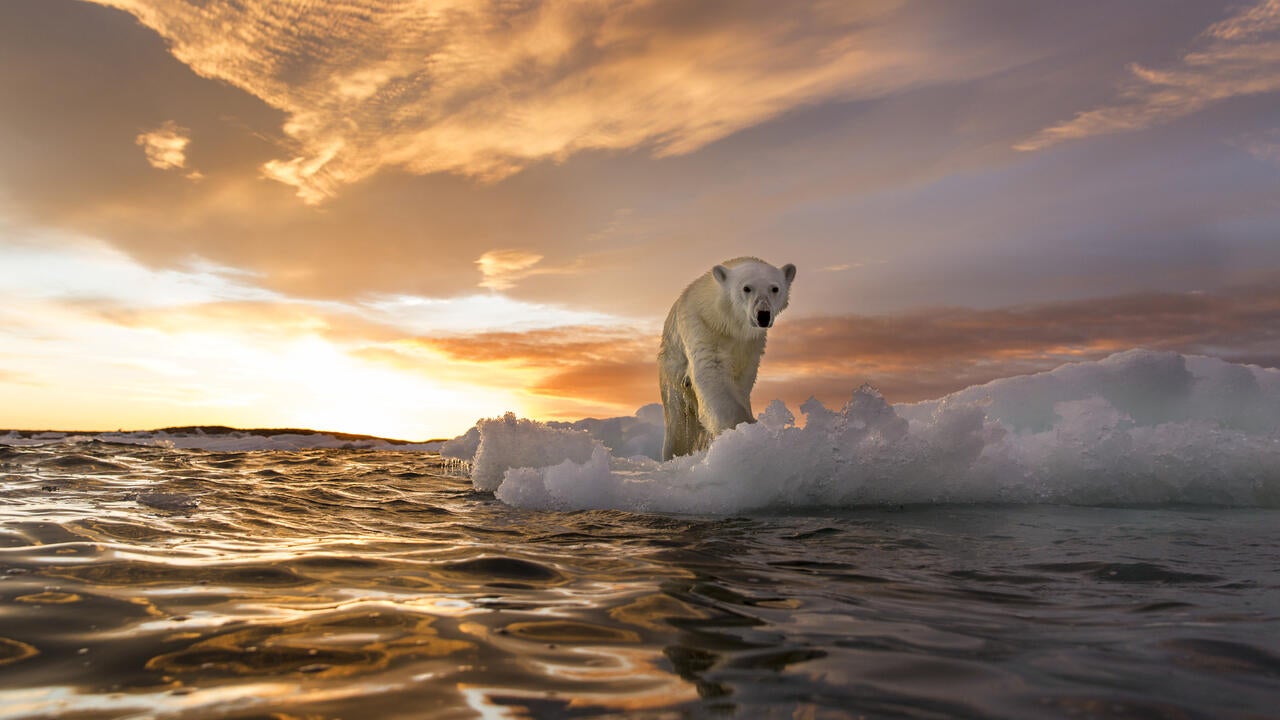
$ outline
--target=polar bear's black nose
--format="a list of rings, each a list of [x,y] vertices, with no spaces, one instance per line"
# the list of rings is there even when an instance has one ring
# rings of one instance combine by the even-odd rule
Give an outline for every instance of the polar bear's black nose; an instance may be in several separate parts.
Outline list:
[[[757,312],[757,325],[762,328],[767,328],[770,326],[771,314],[768,310],[761,310]]]

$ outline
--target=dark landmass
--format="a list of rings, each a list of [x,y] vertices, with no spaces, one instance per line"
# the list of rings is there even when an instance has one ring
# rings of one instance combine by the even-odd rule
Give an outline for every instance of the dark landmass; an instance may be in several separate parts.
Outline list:
[[[217,436],[239,433],[262,437],[290,434],[307,436],[316,435],[330,436],[343,441],[381,441],[394,445],[404,445],[437,442],[443,442],[449,438],[415,441],[359,434],[298,428],[236,428],[225,426],[177,426],[147,430],[85,431],[0,429],[0,435],[14,434],[22,438],[30,438],[46,433],[55,433],[67,435],[99,435],[107,433],[149,433],[162,432],[174,435],[184,434],[191,435],[200,434]]]

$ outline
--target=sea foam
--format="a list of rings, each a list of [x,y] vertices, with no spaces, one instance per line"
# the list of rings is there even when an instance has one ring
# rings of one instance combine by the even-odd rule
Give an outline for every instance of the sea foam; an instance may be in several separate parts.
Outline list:
[[[870,385],[857,389],[841,409],[831,410],[812,398],[801,406],[803,427],[781,401],[770,402],[755,424],[744,424],[719,436],[705,451],[661,463],[645,455],[661,431],[651,405],[617,426],[611,436],[592,427],[554,427],[512,416],[479,422],[474,430],[473,483],[510,505],[544,509],[615,509],[676,513],[721,514],[761,510],[938,503],[1054,503],[1115,506],[1173,504],[1280,507],[1280,371],[1230,363],[1214,358],[1133,349],[1098,361],[1066,365],[1049,372],[994,381],[927,402],[891,405]],[[473,446],[458,440],[458,457]],[[627,437],[647,439],[627,446]]]

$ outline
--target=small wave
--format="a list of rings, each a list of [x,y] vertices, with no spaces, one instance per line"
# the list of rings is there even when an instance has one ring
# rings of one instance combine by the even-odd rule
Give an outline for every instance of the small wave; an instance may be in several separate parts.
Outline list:
[[[78,472],[120,472],[127,468],[121,464],[85,455],[73,453],[37,462],[37,467],[45,469],[53,469]]]
[[[1103,582],[1170,584],[1198,584],[1223,582],[1224,578],[1214,575],[1176,571],[1157,564],[1140,562],[1126,563],[1079,562],[1032,565],[1031,569],[1054,573],[1081,574]]]
[[[134,494],[133,499],[139,504],[156,509],[171,511],[190,511],[199,506],[200,500],[192,495],[183,493],[151,492]]]
[[[720,434],[707,450],[663,463],[642,456],[618,457],[606,443],[588,433],[508,416],[476,424],[472,482],[510,505],[546,509],[598,509],[713,514],[797,508],[953,503],[1051,503],[1103,506],[1184,504],[1280,508],[1280,372],[1203,357],[1135,350],[1097,361],[1067,365],[1046,373],[999,380],[928,402],[893,406],[869,385],[858,389],[840,410],[830,410],[813,398],[799,408],[807,419],[801,428],[781,401],[772,402],[757,421]]]
[[[488,579],[496,579],[541,582],[554,582],[563,581],[563,576],[554,569],[541,564],[516,558],[504,557],[484,557],[445,564],[441,569],[448,573]]]

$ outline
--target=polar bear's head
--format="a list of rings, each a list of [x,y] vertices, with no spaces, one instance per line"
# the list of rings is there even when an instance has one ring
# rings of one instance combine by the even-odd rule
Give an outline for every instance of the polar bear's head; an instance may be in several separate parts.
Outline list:
[[[719,284],[728,302],[733,317],[743,320],[748,329],[762,331],[771,327],[779,313],[786,308],[789,300],[789,290],[796,273],[796,267],[790,263],[779,268],[755,258],[737,258],[713,267],[712,275]]]

